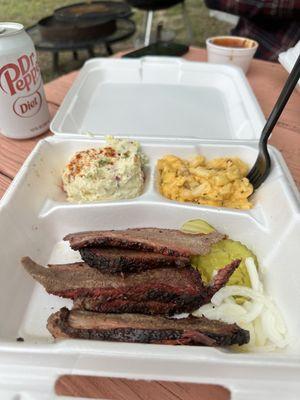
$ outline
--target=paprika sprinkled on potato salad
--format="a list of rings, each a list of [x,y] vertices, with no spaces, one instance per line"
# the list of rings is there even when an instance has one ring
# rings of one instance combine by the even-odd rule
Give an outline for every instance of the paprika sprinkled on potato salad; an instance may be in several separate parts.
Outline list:
[[[92,148],[78,152],[74,155],[64,169],[62,175],[63,187],[67,195],[68,202],[86,202],[102,200],[125,199],[129,199],[139,196],[143,190],[145,178],[143,168],[147,160],[146,156],[141,151],[140,144],[136,141],[131,141],[124,139],[119,139],[108,136],[106,139],[107,145],[101,148]]]

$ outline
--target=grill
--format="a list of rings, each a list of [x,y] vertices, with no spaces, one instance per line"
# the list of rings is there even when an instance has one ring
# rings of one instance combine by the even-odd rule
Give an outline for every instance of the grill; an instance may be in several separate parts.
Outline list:
[[[128,18],[132,14],[130,6],[124,2],[106,1],[95,1],[87,3],[79,3],[59,8],[54,11],[54,16],[58,21],[67,22],[73,22],[81,20],[103,20],[121,18]]]
[[[86,3],[78,3],[56,9],[52,15],[42,19],[35,25],[27,29],[34,42],[37,50],[53,52],[53,64],[54,70],[58,70],[59,52],[64,51],[72,51],[75,59],[78,57],[77,50],[85,49],[89,52],[90,58],[94,56],[94,46],[104,45],[108,54],[113,54],[111,44],[124,40],[132,36],[135,32],[135,24],[129,18],[132,13],[130,5],[125,2],[103,0],[105,1],[94,1]]]
[[[116,30],[116,19],[121,18],[128,18],[131,14],[131,9],[129,5],[123,2],[101,1],[96,1],[89,3],[80,3],[67,6],[55,10],[53,15],[42,19],[38,24],[43,39],[49,41],[56,42],[72,40],[90,40],[95,38],[99,38],[113,34]]]
[[[49,16],[39,21],[38,25],[41,35],[44,40],[53,42],[85,40],[89,40],[102,37],[107,36],[115,32],[116,28],[116,19],[103,19],[99,21],[98,19],[92,20],[79,20],[75,22],[68,22],[68,23],[57,20],[54,16]]]

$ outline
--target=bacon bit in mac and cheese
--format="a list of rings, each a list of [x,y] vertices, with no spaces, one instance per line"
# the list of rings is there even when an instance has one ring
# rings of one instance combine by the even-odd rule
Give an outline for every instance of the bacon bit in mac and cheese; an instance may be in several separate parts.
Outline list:
[[[250,209],[252,205],[248,198],[253,192],[253,188],[246,176],[248,171],[248,167],[243,161],[238,158],[218,158],[208,161],[202,156],[197,156],[191,160],[185,160],[173,155],[167,155],[158,161],[157,167],[159,174],[159,186],[161,194],[169,199],[184,202],[193,202],[204,205],[243,209]]]

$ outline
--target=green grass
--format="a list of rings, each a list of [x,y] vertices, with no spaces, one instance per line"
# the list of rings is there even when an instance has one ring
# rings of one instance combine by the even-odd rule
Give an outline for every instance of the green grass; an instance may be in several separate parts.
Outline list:
[[[72,0],[0,0],[0,21],[14,21],[19,22],[27,27],[34,24],[41,18],[51,14],[55,8],[80,1]],[[194,35],[194,40],[193,45],[204,47],[206,38],[211,36],[228,33],[230,28],[229,24],[217,20],[209,17],[208,11],[202,0],[186,0],[187,9],[189,14]],[[52,58],[49,53],[39,52],[40,65],[45,82],[52,80],[57,76],[78,68],[84,63],[88,56],[84,50],[79,53],[80,60],[74,61],[70,52],[65,52],[60,55],[60,70],[58,74],[52,71]],[[156,26],[158,22],[163,21],[164,29],[174,31],[176,35],[176,41],[183,42],[187,41],[186,31],[183,22],[181,12],[181,6],[177,6],[168,10],[155,13],[154,24]],[[132,38],[126,41],[114,45],[112,50],[117,51],[133,47],[137,37],[142,31],[143,12],[135,10],[134,19],[137,25],[137,34]],[[96,54],[100,56],[106,56],[105,52],[103,48],[96,48]]]

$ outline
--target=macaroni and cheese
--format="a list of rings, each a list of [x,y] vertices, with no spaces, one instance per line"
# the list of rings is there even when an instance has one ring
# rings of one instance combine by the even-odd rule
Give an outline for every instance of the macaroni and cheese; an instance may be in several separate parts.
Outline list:
[[[253,192],[253,187],[246,177],[248,170],[247,166],[241,159],[228,157],[224,158],[218,158],[208,161],[204,157],[199,155],[190,160],[185,160],[173,155],[167,155],[158,161],[157,167],[159,174],[159,188],[162,195],[170,199],[185,202],[194,202],[199,204],[242,209],[250,209],[252,205],[248,198]]]

